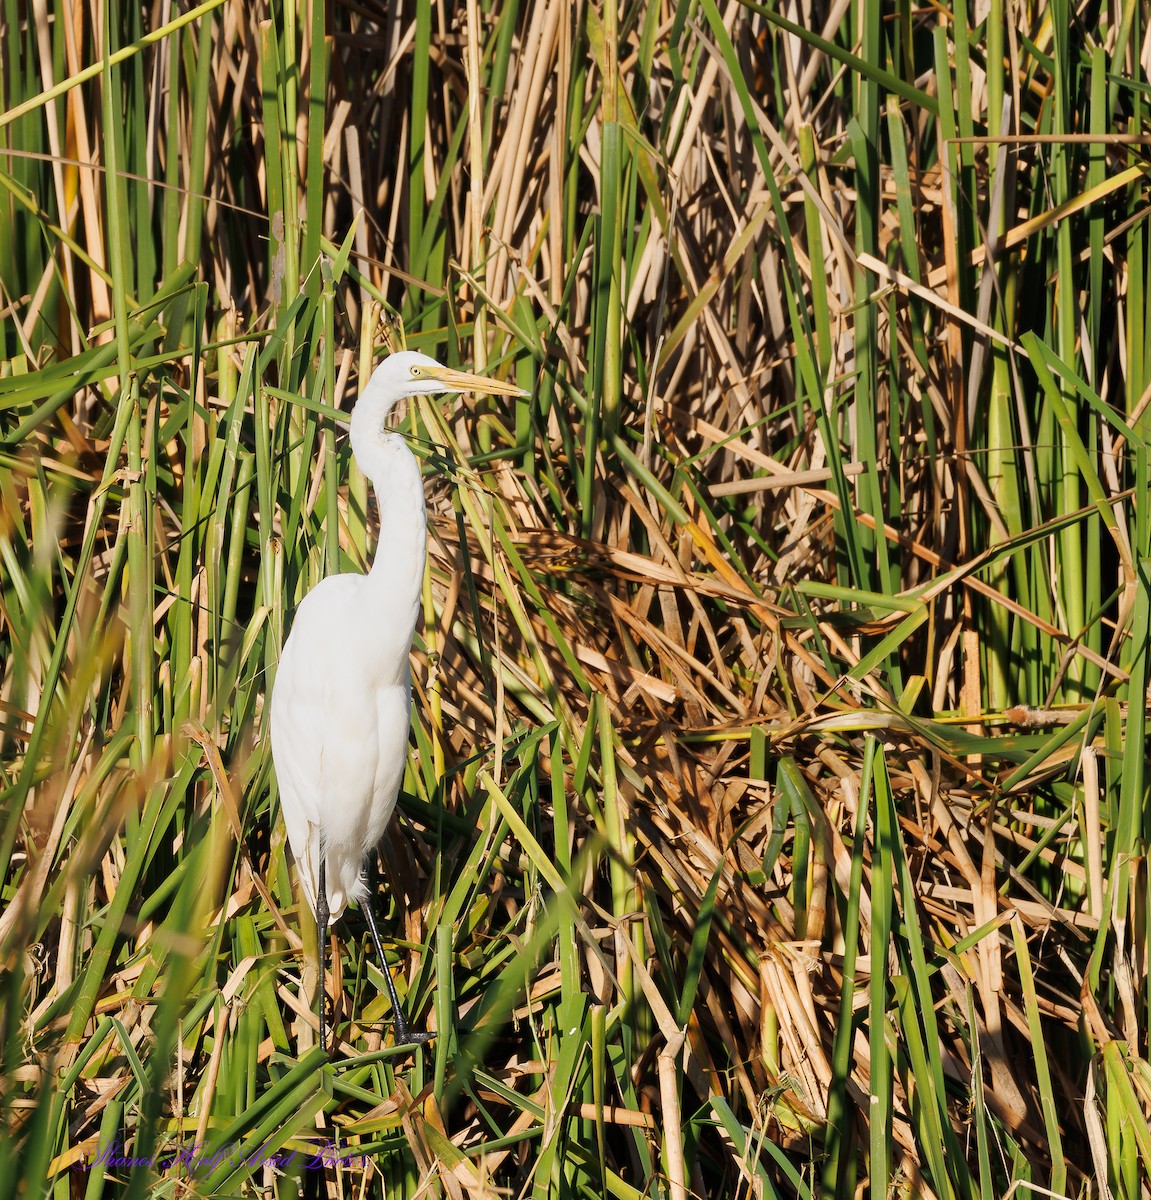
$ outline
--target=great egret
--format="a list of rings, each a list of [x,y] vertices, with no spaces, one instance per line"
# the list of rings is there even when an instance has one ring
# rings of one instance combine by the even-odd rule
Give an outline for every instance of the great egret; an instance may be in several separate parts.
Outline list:
[[[401,436],[387,429],[384,422],[396,402],[405,397],[464,391],[503,395],[527,395],[516,386],[445,367],[426,355],[405,350],[385,358],[362,391],[351,414],[350,435],[354,459],[372,484],[378,501],[380,525],[376,554],[368,575],[340,574],[324,579],[302,601],[282,653],[271,698],[271,743],[285,824],[304,893],[316,917],[320,966],[320,1042],[325,1047],[325,946],[328,924],[342,915],[351,899],[365,912],[388,988],[398,1045],[426,1041],[432,1035],[413,1031],[404,1016],[383,952],[363,870],[365,859],[379,842],[394,812],[407,754],[410,700],[409,654],[419,607],[426,552],[426,512],[419,465]]]

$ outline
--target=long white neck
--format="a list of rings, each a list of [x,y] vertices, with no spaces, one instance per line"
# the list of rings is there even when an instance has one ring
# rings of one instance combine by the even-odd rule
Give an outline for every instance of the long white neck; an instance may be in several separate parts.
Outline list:
[[[410,619],[413,625],[418,611],[426,552],[426,517],[424,491],[418,463],[401,436],[385,429],[384,420],[391,405],[382,406],[364,394],[353,410],[350,430],[353,453],[359,467],[373,485],[379,509],[380,529],[376,552],[370,574],[373,586],[379,588],[390,612],[398,619]]]

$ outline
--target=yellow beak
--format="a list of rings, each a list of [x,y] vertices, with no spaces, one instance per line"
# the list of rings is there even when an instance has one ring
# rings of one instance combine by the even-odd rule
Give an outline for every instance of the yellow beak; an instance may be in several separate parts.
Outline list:
[[[446,391],[471,392],[494,395],[519,396],[527,396],[529,392],[509,382],[497,380],[447,367],[422,367],[422,373],[440,383]]]

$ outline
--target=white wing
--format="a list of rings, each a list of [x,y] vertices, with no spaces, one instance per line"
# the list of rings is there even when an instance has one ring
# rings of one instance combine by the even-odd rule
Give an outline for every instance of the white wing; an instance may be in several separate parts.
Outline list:
[[[315,911],[321,851],[326,854],[326,879],[331,919],[336,920],[349,901],[362,895],[361,871],[364,858],[379,840],[393,812],[406,761],[410,697],[408,661],[412,632],[412,613],[394,613],[372,593],[367,576],[341,575],[326,579],[302,601],[279,663],[271,704],[272,750],[289,840],[307,898]]]

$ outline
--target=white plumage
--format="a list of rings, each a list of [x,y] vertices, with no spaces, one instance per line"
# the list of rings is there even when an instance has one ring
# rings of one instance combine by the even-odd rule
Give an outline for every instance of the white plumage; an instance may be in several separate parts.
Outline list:
[[[380,527],[375,558],[368,575],[341,574],[324,579],[302,601],[280,658],[271,701],[271,743],[285,823],[304,894],[318,920],[322,978],[327,922],[341,916],[351,900],[363,907],[383,959],[362,868],[393,816],[407,756],[410,700],[409,653],[419,610],[426,551],[426,515],[420,467],[401,436],[387,429],[385,420],[399,398],[459,390],[523,395],[522,388],[443,367],[426,355],[403,351],[384,359],[360,394],[351,417],[351,445],[356,462],[372,484],[379,505]],[[405,1021],[385,963],[381,962],[394,1008],[397,1041],[422,1040],[428,1035],[414,1035]],[[326,1044],[322,985],[320,1015],[322,1044]]]

